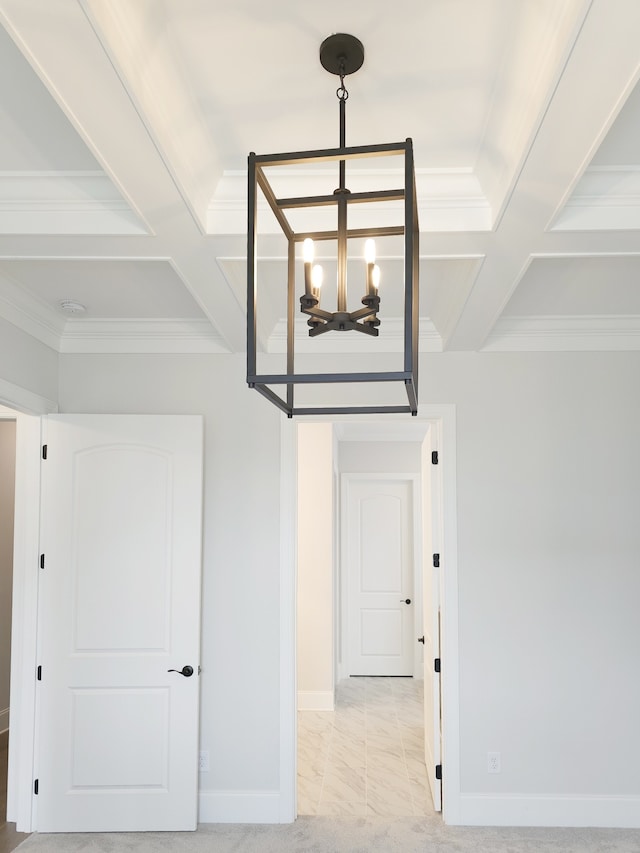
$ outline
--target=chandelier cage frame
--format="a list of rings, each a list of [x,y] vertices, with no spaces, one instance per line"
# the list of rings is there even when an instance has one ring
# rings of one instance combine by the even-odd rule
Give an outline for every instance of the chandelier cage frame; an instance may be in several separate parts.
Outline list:
[[[345,104],[348,94],[344,86],[344,76],[361,67],[365,52],[360,42],[352,36],[339,34],[327,38],[321,47],[320,56],[323,66],[332,73],[339,74],[341,83],[337,93],[340,105],[340,146],[333,148],[266,155],[248,154],[247,300],[247,383],[288,416],[392,413],[418,415],[418,358],[419,324],[418,301],[419,234],[415,175],[412,139],[397,143],[347,147],[345,143]],[[364,307],[351,313],[346,310],[346,267],[349,239],[403,236],[404,249],[403,369],[390,371],[329,373],[295,373],[296,246],[308,239],[337,242],[338,256],[338,310],[332,313],[319,309],[315,293],[305,281],[305,292],[299,299],[299,310],[311,317],[309,335],[313,337],[326,331],[360,331],[377,338],[380,322],[377,317],[380,299],[372,287],[362,300]],[[258,341],[258,201],[260,192],[271,210],[287,244],[287,286],[286,373],[262,374],[257,373]],[[330,405],[296,406],[295,386],[316,385],[333,385],[337,383],[403,383],[407,394],[407,405]],[[340,185],[333,194],[278,198],[265,173],[266,168],[301,166],[327,162],[338,162]],[[404,159],[404,185],[397,189],[350,192],[345,185],[346,161],[400,155]],[[348,228],[348,208],[354,204],[403,201],[403,224],[356,228]],[[337,205],[337,229],[297,232],[287,217],[287,210]],[[269,386],[285,386],[282,397]],[[349,48],[352,52],[351,60],[346,54]]]

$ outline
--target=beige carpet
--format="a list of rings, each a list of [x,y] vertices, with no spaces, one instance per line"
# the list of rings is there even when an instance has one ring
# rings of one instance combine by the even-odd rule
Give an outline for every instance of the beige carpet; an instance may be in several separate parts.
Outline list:
[[[382,819],[306,817],[288,825],[202,825],[196,833],[142,833],[33,835],[16,848],[22,853],[148,853],[304,853],[432,853],[640,853],[640,830],[445,827],[429,818]]]

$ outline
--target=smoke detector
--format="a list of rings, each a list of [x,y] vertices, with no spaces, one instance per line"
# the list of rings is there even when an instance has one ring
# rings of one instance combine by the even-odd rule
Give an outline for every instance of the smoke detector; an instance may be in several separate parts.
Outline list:
[[[87,310],[85,305],[77,301],[69,299],[63,299],[58,304],[60,310],[69,315],[77,315],[84,314]]]

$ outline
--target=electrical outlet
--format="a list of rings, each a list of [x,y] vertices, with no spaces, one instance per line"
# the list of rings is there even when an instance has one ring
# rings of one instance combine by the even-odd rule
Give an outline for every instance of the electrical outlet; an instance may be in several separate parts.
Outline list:
[[[199,754],[199,772],[209,772],[210,768],[209,757],[209,750],[202,750]]]
[[[500,752],[487,752],[487,773],[501,773],[501,756]]]

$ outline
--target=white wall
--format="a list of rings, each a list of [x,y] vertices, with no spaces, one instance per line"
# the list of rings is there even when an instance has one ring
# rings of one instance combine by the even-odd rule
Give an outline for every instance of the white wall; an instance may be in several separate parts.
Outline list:
[[[25,409],[36,410],[29,396],[34,394],[55,403],[57,399],[58,381],[58,354],[53,350],[0,317],[0,403],[3,399],[21,403]],[[19,401],[15,390],[23,392],[19,394]]]
[[[496,804],[470,796],[466,819],[477,820],[477,812],[514,815],[531,824],[540,813],[546,821],[598,823],[604,814],[615,822],[640,824],[640,777],[634,756],[640,755],[640,680],[636,678],[640,633],[637,605],[640,594],[638,500],[640,477],[640,443],[637,438],[640,415],[640,353],[453,355],[430,359],[422,378],[429,397],[458,403],[458,543],[460,622],[461,760],[462,790],[474,794],[523,794],[523,803],[497,799]],[[502,752],[502,774],[486,774],[488,750]],[[577,796],[579,803],[558,799],[554,808],[525,795],[544,794],[553,798]]]
[[[333,491],[334,470],[333,453],[333,429],[331,423],[305,423],[298,426],[298,524],[297,561],[297,644],[298,710],[332,710],[334,705],[334,630],[333,607],[334,584]]]
[[[16,420],[3,420],[0,416],[0,733],[8,728],[9,718],[9,705],[11,630],[12,583],[13,573],[13,549],[15,462]]]
[[[421,470],[421,442],[407,441],[339,441],[339,469],[341,473],[412,473],[419,474]]]
[[[457,456],[461,765],[464,819],[496,822],[511,810],[513,822],[537,822],[550,802],[564,820],[580,822],[581,810],[621,815],[618,822],[640,821],[638,762],[640,751],[640,680],[637,676],[640,629],[637,608],[640,597],[638,491],[640,480],[640,394],[640,353],[460,354],[424,355],[421,366],[421,401],[457,404]],[[278,787],[278,709],[279,412],[244,384],[244,359],[240,356],[68,356],[61,356],[60,399],[62,411],[202,412],[206,420],[202,745],[211,750],[212,772],[203,778],[203,788],[224,792],[249,792]],[[502,773],[486,773],[488,750],[502,753]]]

